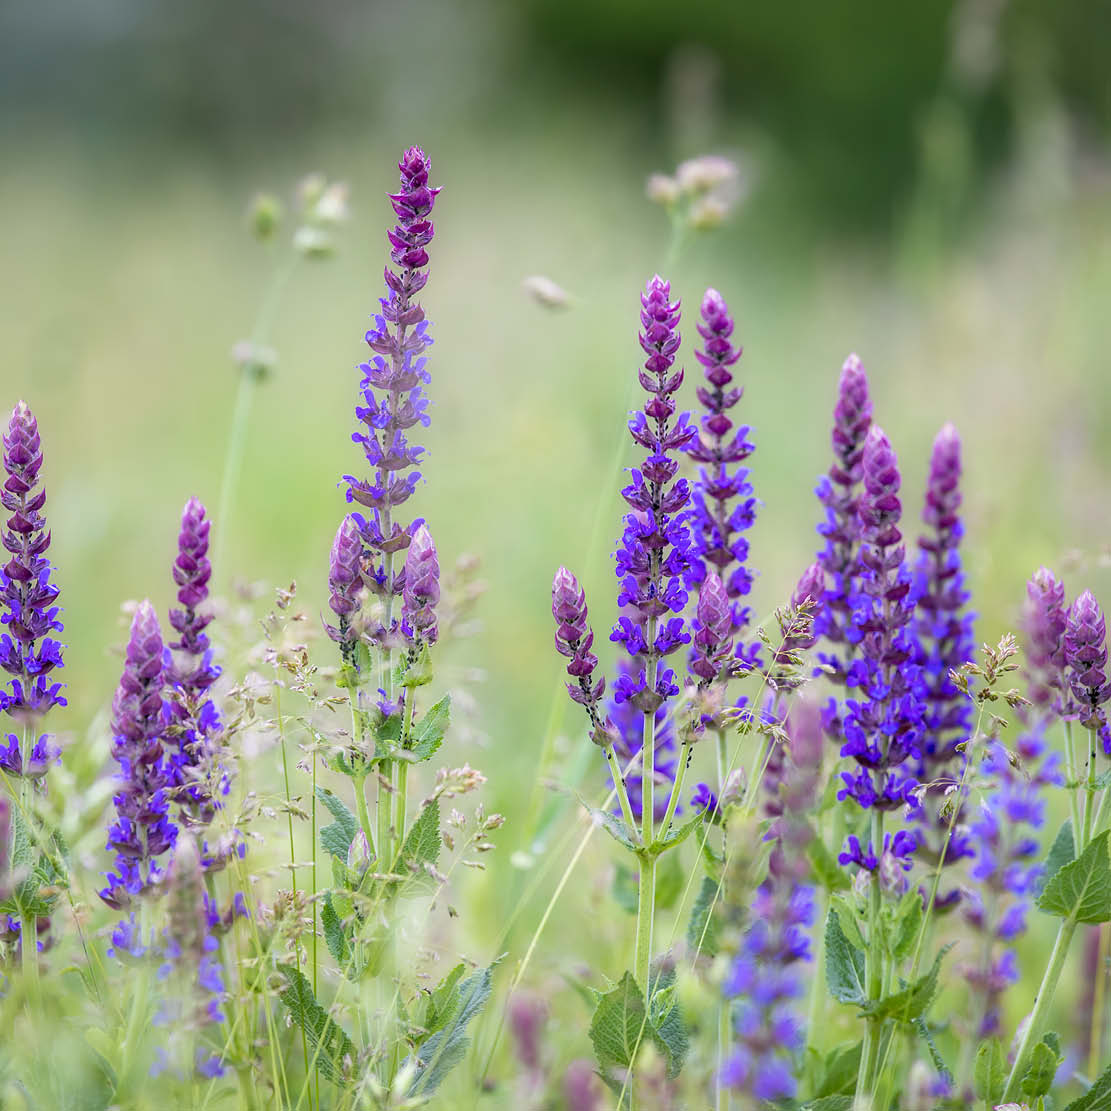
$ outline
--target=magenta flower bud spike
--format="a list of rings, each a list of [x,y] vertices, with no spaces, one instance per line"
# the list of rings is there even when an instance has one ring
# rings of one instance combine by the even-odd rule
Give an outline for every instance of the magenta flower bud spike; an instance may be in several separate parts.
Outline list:
[[[54,706],[66,706],[61,684],[52,677],[62,666],[62,644],[49,634],[62,631],[57,603],[59,588],[51,582],[51,564],[46,555],[51,539],[43,512],[47,492],[39,485],[43,454],[36,419],[25,401],[14,408],[3,436],[3,463],[6,476],[0,495],[0,504],[8,515],[0,534],[0,542],[7,554],[7,561],[0,569],[0,631],[0,667],[11,677],[6,687],[0,687],[0,711],[6,712],[20,727],[34,724]],[[35,735],[26,768],[17,734],[0,735],[0,765],[8,775],[42,776],[59,751],[48,735]]]
[[[437,640],[438,630],[435,607],[440,597],[439,577],[440,571],[435,546],[427,528],[422,524],[414,533],[407,554],[404,571],[403,604],[403,622],[412,635],[432,645]]]
[[[346,515],[337,531],[331,550],[329,565],[329,606],[339,619],[338,627],[325,625],[329,636],[344,647],[355,643],[356,634],[351,624],[351,617],[359,610],[360,596],[363,586],[361,574],[363,543],[357,520],[353,515]]]
[[[1064,586],[1048,568],[1041,567],[1027,584],[1027,597],[1023,612],[1022,624],[1027,638],[1027,656],[1029,683],[1029,697],[1036,707],[1043,710],[1049,708],[1059,713],[1066,713],[1070,698],[1066,676],[1065,646],[1064,641],[1068,610]]]
[[[1085,590],[1069,609],[1064,637],[1064,651],[1071,691],[1079,706],[1081,723],[1090,729],[1105,730],[1106,718],[1102,707],[1111,697],[1111,684],[1108,680],[1108,658],[1105,617],[1092,592]]]
[[[107,848],[116,853],[116,872],[108,875],[108,887],[99,893],[107,904],[120,910],[157,883],[163,874],[159,859],[174,846],[178,830],[168,817],[168,789],[172,783],[162,743],[164,729],[163,698],[166,677],[162,636],[157,616],[149,600],[138,607],[132,622],[123,671],[112,708],[113,755],[121,770],[114,801],[118,820],[109,828]]]
[[[709,683],[720,676],[732,653],[733,643],[732,633],[734,625],[732,607],[725,585],[716,573],[708,572],[703,580],[697,603],[697,628],[694,634],[690,670],[704,683]]]
[[[586,709],[595,730],[601,725],[597,704],[604,692],[606,683],[603,676],[593,681],[593,674],[598,664],[598,658],[592,651],[594,635],[588,624],[588,610],[584,591],[573,574],[564,567],[560,567],[554,577],[552,589],[552,613],[556,622],[555,645],[558,652],[569,659],[567,674],[573,678],[567,685],[570,697]]]

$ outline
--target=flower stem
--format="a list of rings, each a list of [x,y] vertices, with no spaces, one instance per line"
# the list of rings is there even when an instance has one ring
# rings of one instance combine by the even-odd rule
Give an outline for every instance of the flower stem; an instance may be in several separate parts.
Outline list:
[[[634,975],[644,997],[646,1008],[650,1005],[649,995],[655,892],[656,856],[644,851],[640,859],[637,926]]]
[[[883,962],[879,936],[880,894],[878,869],[872,874],[870,888],[868,945],[865,955],[865,968],[867,997],[870,1002],[881,998],[883,979]],[[869,1097],[872,1093],[882,1033],[882,1020],[868,1017],[861,1057],[856,1097]],[[883,840],[883,811],[873,807],[871,817],[873,851],[878,858],[882,852]]]
[[[1077,846],[1077,856],[1086,847],[1094,834],[1093,826],[1095,794],[1096,790],[1095,777],[1097,733],[1093,730],[1088,730],[1089,739],[1084,801],[1083,806],[1083,830],[1081,839]]]
[[[1010,1074],[1001,1099],[1002,1103],[1012,1102],[1017,1098],[1019,1085],[1027,1070],[1030,1056],[1045,1024],[1053,998],[1077,925],[1076,921],[1071,917],[1061,922],[1052,952]]]
[[[606,758],[610,768],[616,791],[624,819],[628,825],[631,833],[635,835],[637,828],[637,824],[631,806],[624,777],[612,746],[605,750]]]

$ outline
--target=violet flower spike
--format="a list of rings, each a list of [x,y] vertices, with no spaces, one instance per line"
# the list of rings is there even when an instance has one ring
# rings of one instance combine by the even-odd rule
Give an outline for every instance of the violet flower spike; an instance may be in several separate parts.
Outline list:
[[[1064,586],[1049,569],[1041,566],[1027,584],[1027,596],[1022,615],[1022,624],[1026,637],[1028,696],[1038,711],[1052,710],[1063,717],[1071,711],[1071,694],[1067,680],[1064,639],[1068,610]]]
[[[697,618],[690,667],[692,674],[697,675],[703,685],[718,678],[728,663],[733,647],[732,633],[734,626],[733,613],[726,587],[719,576],[712,571],[707,573],[700,588],[696,610]]]
[[[52,540],[42,511],[46,501],[46,488],[39,485],[43,454],[36,418],[25,402],[19,402],[12,412],[3,439],[3,463],[6,476],[0,495],[0,505],[8,513],[0,538],[9,558],[0,570],[0,601],[4,607],[0,620],[0,667],[11,677],[6,687],[0,687],[0,711],[6,712],[28,735],[30,752],[24,752],[24,742],[14,732],[0,737],[0,765],[8,775],[41,778],[60,751],[48,734],[37,735],[37,722],[53,707],[67,705],[53,674],[62,667],[62,644],[49,634],[62,631],[57,600],[60,590],[51,580],[51,565],[46,553]]]
[[[1108,656],[1105,618],[1102,610],[1092,593],[1086,589],[1069,608],[1063,642],[1069,687],[1076,702],[1081,725],[1102,733],[1105,752],[1111,755],[1111,747],[1108,743],[1106,714],[1102,707],[1111,697],[1111,683],[1108,678]]]
[[[433,645],[439,637],[435,607],[440,598],[439,576],[440,572],[436,550],[430,533],[424,525],[420,525],[413,534],[405,562],[402,612],[403,616],[403,627],[408,635]]]
[[[861,489],[864,446],[872,421],[872,407],[866,373],[858,357],[851,353],[841,370],[831,439],[834,459],[827,475],[823,477],[815,491],[825,510],[826,518],[817,530],[826,542],[817,557],[827,577],[825,604],[816,625],[817,635],[831,647],[819,657],[821,662],[833,668],[832,677],[843,680],[861,637],[851,620],[859,573],[860,525],[857,510]]]
[[[854,619],[863,633],[861,658],[855,660],[847,680],[861,691],[860,699],[846,701],[841,755],[857,762],[857,774],[841,773],[845,785],[837,798],[852,798],[864,809],[894,810],[911,804],[917,783],[907,764],[919,758],[919,741],[922,725],[922,688],[909,629],[914,612],[910,574],[905,563],[905,551],[900,530],[901,503],[898,495],[901,481],[897,460],[889,441],[877,425],[868,434],[862,459],[863,491],[859,501],[859,525],[862,542],[860,592]],[[874,860],[883,846],[871,846],[861,859]]]
[[[783,665],[789,664],[796,653],[808,650],[814,646],[818,638],[815,628],[824,603],[825,587],[825,573],[820,563],[815,562],[804,571],[797,584],[791,599],[791,612],[797,614],[803,606],[811,606],[809,622],[798,621],[785,635],[775,654],[775,663]]]
[[[178,830],[169,818],[168,790],[172,782],[162,743],[165,721],[163,714],[163,693],[166,680],[162,636],[155,610],[148,600],[138,607],[132,622],[123,672],[112,706],[113,755],[120,767],[120,781],[114,800],[118,818],[109,830],[107,848],[116,853],[115,872],[107,874],[108,886],[99,894],[109,906],[120,910],[151,889],[163,876],[160,858],[175,846]]]
[[[552,613],[556,623],[555,644],[557,652],[569,659],[566,671],[573,680],[565,685],[572,700],[584,707],[591,722],[593,739],[604,748],[612,744],[614,739],[599,713],[598,705],[605,691],[606,683],[604,676],[593,677],[599,660],[592,650],[594,635],[588,623],[588,609],[584,591],[573,574],[565,567],[560,567],[554,576],[552,588]]]
[[[362,401],[355,413],[364,429],[351,437],[361,445],[374,477],[369,481],[346,475],[347,499],[371,510],[369,516],[354,515],[370,558],[365,584],[373,592],[388,599],[402,594],[403,578],[393,570],[394,554],[407,548],[419,520],[405,527],[393,519],[394,510],[409,499],[420,479],[419,466],[424,449],[409,442],[406,433],[417,424],[429,424],[428,401],[421,386],[430,381],[425,354],[432,342],[423,308],[414,299],[427,283],[428,250],[435,231],[429,217],[440,189],[428,186],[430,161],[419,147],[411,147],[399,162],[401,189],[390,197],[398,222],[388,236],[394,268],[387,266],[384,273],[387,291],[366,341],[374,353],[360,368]],[[370,634],[381,642],[392,630],[379,629]]]
[[[730,340],[735,326],[724,299],[715,289],[707,289],[701,304],[701,320],[697,326],[705,344],[695,355],[704,368],[706,384],[698,386],[697,395],[704,410],[699,434],[691,438],[686,453],[702,465],[691,494],[691,507],[685,519],[691,530],[690,565],[685,577],[688,589],[696,588],[713,568],[723,581],[730,603],[733,635],[739,657],[752,667],[759,664],[759,642],[746,646],[737,639],[752,619],[750,610],[742,601],[750,592],[754,576],[747,566],[749,547],[745,534],[755,522],[756,501],[744,462],[754,450],[748,426],[735,427],[728,413],[742,399],[743,387],[733,385],[733,368],[744,350]]]
[[[164,739],[177,749],[168,756],[167,769],[183,821],[194,826],[208,826],[230,790],[230,776],[219,760],[219,738],[223,728],[220,714],[208,693],[222,672],[213,661],[211,646],[206,630],[213,617],[200,609],[208,601],[211,566],[208,556],[210,525],[203,503],[191,497],[183,509],[177,556],[172,570],[180,608],[171,609],[168,620],[179,638],[167,644],[166,671],[168,713],[177,729]],[[206,852],[210,865],[216,861]]]

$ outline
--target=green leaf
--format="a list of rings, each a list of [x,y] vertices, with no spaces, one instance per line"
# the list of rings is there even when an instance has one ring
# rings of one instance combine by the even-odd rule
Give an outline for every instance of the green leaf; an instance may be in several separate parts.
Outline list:
[[[864,912],[863,908],[857,905],[855,898],[851,894],[836,893],[832,897],[829,905],[837,910],[839,922],[846,938],[853,947],[863,952],[867,949],[861,928]]]
[[[446,695],[433,705],[414,726],[409,741],[409,747],[415,762],[429,760],[439,748],[450,724],[450,710],[451,702],[450,695]]]
[[[595,824],[605,829],[608,834],[625,847],[634,852],[638,852],[640,847],[635,838],[635,834],[621,817],[609,811],[593,807],[580,797],[580,802],[591,815]]]
[[[657,909],[664,910],[672,908],[676,903],[686,887],[686,874],[680,863],[679,854],[661,858],[657,866],[655,882],[655,901]]]
[[[1111,1111],[1111,1065],[1100,1076],[1085,1094],[1067,1105],[1063,1111]]]
[[[844,1095],[853,1095],[857,1081],[863,1042],[858,1042],[852,1045],[841,1046],[827,1054],[823,1062],[820,1076],[814,1088],[814,1095],[818,1097]]]
[[[470,1043],[466,1033],[467,1027],[483,1008],[491,994],[494,963],[473,973],[449,990],[455,995],[455,1006],[442,1026],[424,1041],[411,1061],[419,1071],[408,1094],[412,1096],[429,1096],[434,1093],[452,1068],[462,1060]]]
[[[650,1036],[644,999],[632,973],[626,972],[614,988],[601,996],[592,1018],[589,1033],[598,1063],[604,1077],[608,1077],[614,1068],[626,1069],[631,1066],[641,1043],[646,1036]]]
[[[395,680],[402,686],[410,689],[425,685],[432,681],[433,675],[429,647],[426,642],[421,647],[416,659],[410,662],[407,656],[403,656],[395,670]]]
[[[350,845],[358,829],[358,824],[354,816],[342,801],[329,789],[317,786],[316,795],[337,821],[320,829],[321,844],[326,851],[346,865]],[[362,790],[362,783],[355,783],[355,790]]]
[[[1071,819],[1066,819],[1062,825],[1050,849],[1041,875],[1037,881],[1035,888],[1036,898],[1041,896],[1047,883],[1061,868],[1075,860],[1075,845],[1072,827]]]
[[[943,1060],[935,1042],[931,1030],[923,1018],[913,1020],[912,1025],[926,1045],[929,1054],[935,1069],[942,1078],[951,1083],[952,1073]]]
[[[806,852],[814,877],[820,885],[830,892],[846,890],[851,886],[849,877],[820,837],[814,837],[807,847]]]
[[[467,969],[463,963],[458,963],[432,991],[427,994],[421,1014],[421,1025],[424,1032],[418,1039],[420,1043],[444,1027],[454,1014],[459,1004],[459,991],[457,986]]]
[[[693,905],[687,931],[687,942],[690,950],[712,958],[717,954],[720,942],[716,910],[720,909],[721,901],[717,880],[705,875]]]
[[[975,1058],[974,1075],[974,1089],[977,1096],[993,1106],[999,1102],[1007,1076],[1007,1066],[1006,1057],[1000,1043],[996,1038],[981,1044]]]
[[[400,856],[401,868],[412,872],[416,880],[428,879],[425,865],[436,865],[442,843],[440,827],[440,812],[438,800],[433,799],[421,811],[405,839]]]
[[[1021,1082],[1021,1090],[1030,1100],[1049,1094],[1059,1066],[1062,1060],[1057,1051],[1044,1039],[1035,1046],[1031,1055],[1029,1067]]]
[[[327,946],[331,954],[341,969],[346,970],[349,959],[348,944],[343,925],[334,905],[331,892],[325,892],[321,913],[321,920]]]
[[[877,1001],[869,1001],[861,1008],[865,1014],[883,1018],[892,1017],[898,1021],[907,1022],[920,1018],[926,1013],[936,994],[941,963],[951,946],[946,946],[938,954],[930,970],[912,984],[905,986],[900,990]]]
[[[1111,831],[1105,831],[1093,840],[1085,849],[1079,858],[1060,868],[1047,883],[1038,902],[1039,908],[1049,914],[1079,923],[1100,923],[1111,920],[1111,860],[1108,843]]]
[[[865,959],[863,953],[850,944],[842,929],[837,911],[831,908],[827,919],[825,939],[826,949],[826,971],[827,985],[832,996],[840,1002],[862,1006],[868,1001],[865,986]]]
[[[677,827],[673,824],[664,835],[656,840],[649,850],[657,855],[677,846],[685,840],[698,828],[705,824],[702,813],[698,812],[690,816],[687,820]]]
[[[917,889],[912,887],[904,895],[895,909],[895,917],[890,936],[890,951],[896,962],[896,968],[910,954],[918,938],[924,913],[921,894]]]
[[[615,869],[612,891],[613,897],[620,907],[628,913],[635,915],[638,911],[639,903],[639,891],[637,875],[634,871],[619,862]]]
[[[660,964],[653,968],[650,978],[650,1021],[655,1042],[662,1050],[667,1061],[667,1076],[671,1080],[678,1076],[682,1068],[689,1046],[688,1033],[678,1005],[675,967],[670,964]]]
[[[342,1086],[346,1081],[346,1074],[357,1058],[357,1051],[350,1038],[316,1001],[310,983],[302,973],[291,965],[279,964],[276,969],[284,977],[287,986],[280,996],[294,1023],[304,1031],[316,1063],[316,1070],[322,1077]]]

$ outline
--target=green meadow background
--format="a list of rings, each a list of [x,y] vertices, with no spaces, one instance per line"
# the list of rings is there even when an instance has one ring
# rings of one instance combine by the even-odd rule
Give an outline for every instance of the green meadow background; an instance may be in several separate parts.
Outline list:
[[[288,222],[272,247],[254,241],[244,219],[250,195],[268,189],[291,203],[297,180],[313,170],[350,185],[351,220],[338,231],[335,258],[297,265],[268,338],[279,364],[255,396],[243,473],[215,582],[298,583],[299,602],[314,623],[327,608],[327,550],[345,508],[339,477],[366,469],[350,435],[367,316],[377,308],[397,156],[413,141],[429,151],[440,194],[425,307],[435,330],[426,480],[410,504],[431,526],[445,567],[464,551],[482,559],[481,632],[444,652],[451,666],[481,669],[476,737],[444,747],[444,759],[484,770],[488,804],[508,816],[485,874],[468,873],[455,896],[462,916],[446,947],[516,970],[581,831],[555,784],[598,792],[605,769],[558,691],[560,665],[551,645],[550,580],[560,562],[580,573],[600,635],[612,620],[625,414],[637,365],[638,292],[668,256],[668,218],[644,197],[645,178],[697,153],[727,153],[743,166],[746,194],[724,227],[688,238],[666,275],[683,301],[687,371],[699,298],[711,284],[729,300],[743,347],[741,418],[754,427],[753,483],[761,504],[752,543],[755,613],[770,616],[817,548],[815,479],[829,464],[829,428],[839,366],[855,350],[871,374],[876,417],[892,438],[903,468],[908,535],[914,536],[931,440],[947,419],[965,440],[966,562],[982,641],[1013,629],[1026,578],[1043,562],[1111,604],[1111,387],[1111,167],[1106,8],[1078,2],[785,5],[549,0],[393,3],[155,4],[100,0],[68,13],[20,2],[0,12],[0,404],[31,403],[44,437],[53,556],[63,591],[69,708],[53,722],[75,750],[83,789],[107,794],[103,713],[118,675],[122,602],[147,597],[166,610],[180,506],[195,493],[215,512],[238,380],[230,348],[249,335],[268,281],[288,251]],[[549,997],[557,1059],[588,1055],[586,1007],[566,983],[586,965],[619,976],[633,923],[606,902],[615,853],[599,840],[584,853],[536,946],[524,983]],[[99,832],[79,845],[94,928],[109,921],[95,901],[95,871],[105,866]],[[570,293],[564,310],[541,307],[521,286],[529,275],[545,275]],[[485,1103],[513,1106],[503,1042]],[[478,1032],[471,1077],[480,1071],[495,1034],[502,995]],[[1022,964],[1039,972],[1050,923],[1033,921]],[[254,778],[277,789],[277,754],[260,754]],[[1080,985],[1076,969],[1057,1016],[1067,1029]],[[283,860],[283,822],[259,826]],[[1035,987],[1011,990],[1012,1023]],[[317,663],[335,663],[329,642],[315,642]],[[246,665],[228,648],[229,674]]]

